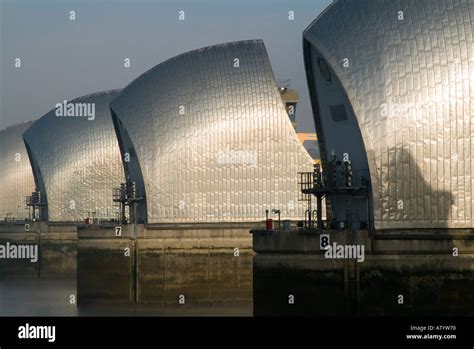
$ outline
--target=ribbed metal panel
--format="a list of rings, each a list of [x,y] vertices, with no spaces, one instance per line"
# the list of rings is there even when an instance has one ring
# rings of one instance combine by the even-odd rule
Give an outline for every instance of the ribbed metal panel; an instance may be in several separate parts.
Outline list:
[[[30,150],[30,155],[38,166],[44,185],[48,207],[49,221],[82,221],[88,216],[107,218],[115,218],[112,196],[113,188],[118,187],[124,180],[124,176],[117,139],[115,133],[109,107],[109,103],[120,91],[109,91],[81,97],[67,102],[74,103],[93,103],[95,107],[95,118],[91,120],[84,116],[57,116],[55,108],[46,114],[33,124],[24,134],[24,139]]]
[[[334,70],[342,83],[355,113],[363,136],[371,174],[375,223],[376,228],[473,228],[473,193],[474,143],[472,139],[474,132],[474,0],[377,0],[339,0],[332,5],[305,31],[304,36],[324,57]]]
[[[267,54],[262,41],[254,40],[213,46],[183,54],[158,65],[135,80],[110,104],[133,144],[143,176],[147,203],[147,218],[149,223],[169,222],[220,222],[257,221],[265,218],[265,209],[280,209],[284,218],[303,218],[305,208],[298,200],[297,171],[312,171],[312,160],[298,140],[281,100]],[[236,58],[240,67],[235,67]]]
[[[22,136],[23,132],[34,123],[32,121],[18,125],[16,125],[0,131],[0,219],[4,219],[7,215],[12,218],[19,219],[23,219],[28,217],[28,212],[24,197],[31,195],[35,188],[33,174]]]

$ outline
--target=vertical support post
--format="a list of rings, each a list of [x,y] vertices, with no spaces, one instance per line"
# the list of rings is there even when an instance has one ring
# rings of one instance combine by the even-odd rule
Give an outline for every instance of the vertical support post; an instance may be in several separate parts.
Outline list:
[[[322,199],[321,195],[317,195],[317,229],[322,230]]]

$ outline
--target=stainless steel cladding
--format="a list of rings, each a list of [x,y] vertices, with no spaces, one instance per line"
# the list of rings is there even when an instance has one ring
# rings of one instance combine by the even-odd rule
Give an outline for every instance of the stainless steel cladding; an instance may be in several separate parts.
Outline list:
[[[473,228],[474,162],[474,21],[474,0],[419,0],[415,1],[395,0],[376,1],[370,0],[340,0],[332,4],[304,32],[305,61],[320,145],[326,160],[334,147],[336,153],[351,152],[352,142],[345,145],[332,139],[342,136],[336,130],[341,121],[350,120],[350,115],[343,119],[342,109],[329,100],[338,94],[342,94],[348,103],[337,102],[346,106],[346,113],[355,115],[356,125],[352,133],[360,135],[364,157],[360,157],[360,167],[367,160],[370,173],[375,227],[379,229],[402,228]],[[339,86],[341,91],[330,90]]]
[[[118,187],[124,180],[124,174],[117,140],[115,134],[109,107],[109,103],[120,91],[110,91],[93,94],[75,99],[71,101],[59,101],[55,108],[36,121],[24,134],[24,139],[29,151],[30,159],[35,172],[35,178],[37,186],[47,200],[47,220],[52,221],[82,221],[87,217],[104,218],[115,218],[116,213],[113,204],[113,188]]]
[[[23,219],[28,218],[28,210],[26,204],[25,197],[31,195],[35,188],[35,185],[32,171],[22,136],[23,132],[34,123],[32,121],[18,125],[12,126],[0,131],[0,219]]]
[[[127,164],[127,175],[137,183],[137,189],[145,198],[138,209],[139,220],[146,220],[150,223],[197,222],[232,222],[264,220],[265,210],[280,209],[282,218],[297,219],[304,217],[304,207],[298,200],[297,171],[312,171],[312,160],[297,138],[282,102],[263,42],[256,40],[217,45],[182,54],[156,66],[133,81],[110,103],[123,155],[131,156]]]

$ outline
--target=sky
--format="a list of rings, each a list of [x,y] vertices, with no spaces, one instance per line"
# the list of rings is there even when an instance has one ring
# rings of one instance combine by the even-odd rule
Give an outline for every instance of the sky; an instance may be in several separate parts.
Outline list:
[[[291,87],[299,92],[300,100],[296,113],[299,131],[314,131],[314,125],[304,69],[302,46],[302,32],[333,0],[136,0],[0,0],[0,129],[19,123],[39,118],[53,108],[56,103],[100,91],[122,88],[145,71],[173,56],[201,47],[239,40],[260,39],[264,40],[277,81],[291,79]],[[185,11],[185,21],[180,21],[177,15],[180,10]],[[124,68],[124,58],[130,58],[131,68]],[[15,68],[15,58],[21,58],[21,68]],[[76,20],[69,20],[70,11],[75,11]],[[288,11],[294,11],[294,20],[288,20]]]

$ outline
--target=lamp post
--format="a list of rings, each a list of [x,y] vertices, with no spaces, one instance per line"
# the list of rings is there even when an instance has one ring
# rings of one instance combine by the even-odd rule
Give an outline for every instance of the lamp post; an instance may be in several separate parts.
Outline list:
[[[272,213],[274,214],[278,214],[278,228],[281,229],[281,210],[279,209],[272,209]]]

